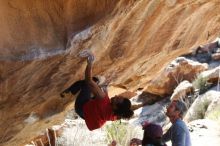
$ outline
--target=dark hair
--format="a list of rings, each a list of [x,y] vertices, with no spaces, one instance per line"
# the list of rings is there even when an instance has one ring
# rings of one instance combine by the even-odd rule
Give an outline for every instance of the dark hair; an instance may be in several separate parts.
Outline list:
[[[117,105],[117,109],[115,111],[114,109],[114,114],[118,116],[119,120],[120,118],[124,119],[128,119],[132,117],[134,113],[131,109],[131,103],[129,99],[125,98],[122,99],[124,99],[122,103],[118,103]]]
[[[151,123],[145,127],[143,127],[144,131],[144,133],[142,143],[143,146],[147,144],[153,144],[155,146],[164,146],[164,143],[162,141],[162,137],[163,133],[162,128],[161,126],[156,124]]]
[[[183,101],[177,100],[172,101],[176,103],[175,109],[179,111],[180,113],[180,117],[183,118],[184,117],[186,112],[187,112],[187,108],[185,103]]]

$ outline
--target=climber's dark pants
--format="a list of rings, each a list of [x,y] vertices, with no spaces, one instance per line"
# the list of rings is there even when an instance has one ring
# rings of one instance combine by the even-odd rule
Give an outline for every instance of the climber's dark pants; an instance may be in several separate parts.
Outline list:
[[[83,108],[84,104],[90,100],[91,100],[91,91],[88,85],[89,84],[84,83],[86,84],[84,84],[81,86],[81,90],[79,94],[76,99],[75,104],[75,110],[78,115],[82,118],[84,119]]]
[[[70,91],[73,95],[77,93],[80,89],[80,92],[77,97],[75,103],[75,110],[78,115],[82,118],[84,119],[83,109],[83,105],[91,99],[91,91],[88,85],[85,80],[82,80],[78,81],[74,83],[67,89],[62,92],[69,93]]]

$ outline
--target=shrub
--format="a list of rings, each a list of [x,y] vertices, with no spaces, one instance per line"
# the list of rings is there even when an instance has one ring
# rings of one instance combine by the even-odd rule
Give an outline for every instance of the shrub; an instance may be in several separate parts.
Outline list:
[[[196,89],[199,89],[199,94],[202,94],[206,92],[210,87],[211,86],[210,83],[206,82],[208,81],[208,79],[200,75],[199,74],[195,80],[194,80],[192,84],[194,85],[192,86]]]
[[[138,130],[139,131],[139,133],[144,131],[140,130],[135,129],[137,128],[135,128],[133,126],[126,123],[124,123],[120,121],[114,121],[116,122],[112,122],[112,123],[105,126],[106,136],[106,141],[107,143],[111,143],[114,139],[117,143],[117,146],[124,146],[129,145],[131,139],[135,137],[138,137]]]
[[[220,125],[220,107],[216,107],[214,110],[213,112],[212,110],[212,112],[208,114],[207,118],[218,122]]]
[[[196,108],[195,109],[195,113],[194,118],[199,119],[203,119],[205,116],[205,114],[210,103],[210,102],[207,98],[203,98],[205,99],[199,101],[197,104]]]

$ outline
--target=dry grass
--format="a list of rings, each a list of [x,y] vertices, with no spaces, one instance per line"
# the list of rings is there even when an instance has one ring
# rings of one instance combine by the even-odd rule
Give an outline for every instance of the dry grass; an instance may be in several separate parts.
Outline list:
[[[111,143],[114,139],[117,143],[117,146],[124,146],[129,145],[131,139],[135,137],[138,137],[141,131],[140,129],[136,128],[130,124],[119,121],[115,121],[110,124],[105,126],[106,138],[106,143]]]

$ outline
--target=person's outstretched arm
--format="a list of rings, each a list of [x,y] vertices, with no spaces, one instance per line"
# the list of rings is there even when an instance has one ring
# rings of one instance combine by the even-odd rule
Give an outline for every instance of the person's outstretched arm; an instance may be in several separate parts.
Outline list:
[[[90,54],[87,59],[87,64],[85,72],[85,79],[89,86],[92,92],[95,96],[97,98],[104,98],[106,95],[106,93],[102,91],[100,87],[96,84],[97,83],[93,81],[92,76],[92,69],[94,58],[95,57],[91,54]]]

